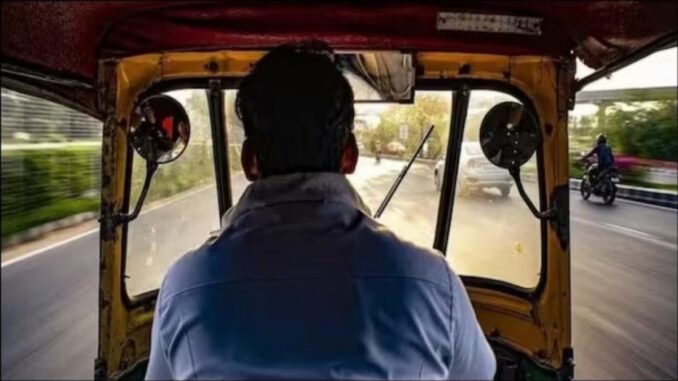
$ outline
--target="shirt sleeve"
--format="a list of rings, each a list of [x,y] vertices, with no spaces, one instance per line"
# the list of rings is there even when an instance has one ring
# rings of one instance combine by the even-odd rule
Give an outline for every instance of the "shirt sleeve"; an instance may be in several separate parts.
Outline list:
[[[160,327],[162,323],[161,315],[160,311],[161,307],[161,296],[159,293],[158,297],[152,325],[151,345],[149,362],[145,378],[147,380],[169,380],[173,379],[167,358],[165,349],[163,345],[160,331]]]
[[[585,159],[591,157],[592,155],[596,153],[597,146],[593,148],[592,148],[589,152],[582,157]]]
[[[453,351],[450,372],[450,380],[493,380],[496,370],[496,360],[493,352],[478,322],[462,280],[450,269],[452,286],[452,345]]]

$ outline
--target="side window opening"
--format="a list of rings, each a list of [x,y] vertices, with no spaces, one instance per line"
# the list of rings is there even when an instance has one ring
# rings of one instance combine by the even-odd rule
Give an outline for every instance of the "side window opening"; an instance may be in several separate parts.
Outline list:
[[[125,273],[127,293],[131,296],[137,295],[159,288],[164,275],[175,260],[204,243],[211,232],[219,229],[220,224],[212,146],[212,140],[208,106],[205,90],[199,89],[173,91],[166,93],[180,102],[185,108],[191,123],[191,138],[185,151],[180,158],[170,163],[159,166],[152,180],[148,195],[140,215],[127,226],[126,259]],[[132,182],[130,192],[130,205],[134,205],[142,188],[145,174],[145,160],[134,151],[132,166]]]
[[[44,99],[23,94],[3,87],[1,120],[2,144],[2,245],[17,243],[32,236],[30,231],[43,225],[78,215],[84,219],[94,219],[98,213],[100,202],[99,192],[100,182],[102,123],[94,118],[72,109]]]
[[[512,96],[497,91],[475,90],[471,94],[460,155],[452,219],[447,249],[447,259],[458,274],[502,281],[527,289],[537,287],[541,273],[541,223],[531,213],[518,194],[513,181],[507,170],[495,166],[484,156],[478,140],[480,124],[489,109],[499,103],[508,101],[520,102]],[[536,153],[521,169],[521,176],[525,190],[536,205],[540,205],[539,179]]]
[[[378,221],[396,233],[399,237],[424,247],[432,247],[436,226],[439,198],[439,189],[434,176],[436,164],[442,161],[448,142],[452,105],[452,91],[416,91],[414,102],[410,104],[357,104],[354,129],[361,155],[355,173],[347,176],[374,215],[396,179],[413,154],[430,126],[435,126],[429,138]]]

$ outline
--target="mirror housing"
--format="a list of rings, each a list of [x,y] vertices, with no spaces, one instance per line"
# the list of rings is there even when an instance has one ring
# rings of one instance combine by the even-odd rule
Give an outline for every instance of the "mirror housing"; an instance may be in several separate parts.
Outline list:
[[[184,107],[172,97],[165,95],[154,95],[141,101],[134,109],[130,125],[130,141],[136,152],[148,162],[154,162],[158,164],[165,164],[177,159],[186,149],[190,136],[190,122]]]
[[[189,142],[191,130],[188,116],[183,106],[172,97],[165,95],[154,95],[144,99],[136,105],[131,118],[128,142],[142,158],[146,159],[146,174],[142,190],[131,214],[119,214],[114,217],[114,224],[126,223],[135,219],[139,214],[149,190],[152,178],[159,164],[165,164],[173,161],[183,154]]]
[[[492,107],[485,116],[480,126],[480,141],[482,149],[485,155],[493,164],[502,168],[508,169],[522,166],[532,157],[541,141],[539,126],[535,115],[518,102],[503,102]]]
[[[520,103],[514,102],[503,102],[492,107],[484,117],[480,127],[479,138],[482,150],[487,159],[495,165],[508,170],[515,182],[520,195],[534,216],[539,219],[554,220],[557,216],[557,212],[553,208],[543,212],[539,211],[534,205],[524,190],[520,176],[520,167],[530,160],[541,143],[541,135],[537,117],[533,112]]]

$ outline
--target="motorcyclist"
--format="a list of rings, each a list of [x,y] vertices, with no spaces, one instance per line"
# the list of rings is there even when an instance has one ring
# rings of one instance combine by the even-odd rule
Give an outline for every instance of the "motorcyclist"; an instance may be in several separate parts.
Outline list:
[[[610,169],[614,167],[615,162],[611,147],[607,143],[607,138],[605,134],[598,134],[596,138],[596,146],[581,159],[583,161],[596,154],[597,162],[597,166],[592,166],[589,172],[590,179],[591,177],[596,183],[600,176],[605,173]]]

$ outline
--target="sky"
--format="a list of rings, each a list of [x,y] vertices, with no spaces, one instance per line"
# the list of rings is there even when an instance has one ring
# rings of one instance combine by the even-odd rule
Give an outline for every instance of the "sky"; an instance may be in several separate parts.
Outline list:
[[[620,70],[613,74],[610,79],[601,79],[586,86],[582,91],[591,90],[604,90],[653,87],[673,86],[677,86],[677,74],[678,68],[677,64],[678,48],[673,48],[658,52]],[[576,78],[581,78],[593,72],[593,69],[588,68],[578,60]]]
[[[670,86],[678,86],[678,48],[673,48],[658,52],[620,70],[615,73],[608,79],[601,79],[586,86],[583,90],[603,90]],[[363,104],[358,107],[361,112],[382,112],[388,108],[389,104]],[[596,112],[597,107],[590,105],[578,105],[572,113],[577,116]],[[578,60],[576,78],[581,78],[593,72],[593,71]],[[186,91],[179,91],[171,94],[184,103],[190,92]],[[364,97],[368,98],[370,94],[365,94]]]
[[[605,90],[635,88],[657,87],[672,86],[676,87],[678,83],[678,48],[672,48],[655,53],[612,74],[610,78],[603,78],[586,86],[582,91],[593,90]],[[597,112],[597,106],[581,104],[577,106],[571,113],[577,116],[591,114]],[[577,60],[577,67],[576,78],[581,78],[593,72],[594,70],[584,65],[581,61]],[[384,110],[388,105],[363,105],[359,107],[361,112],[379,112]]]
[[[672,48],[666,50],[660,51],[634,63],[612,74],[610,78],[603,78],[586,86],[582,91],[593,90],[605,90],[672,86],[676,87],[678,82],[678,48]],[[569,113],[576,117],[593,114],[597,112],[597,106],[586,104],[579,104]],[[581,78],[595,71],[587,67],[578,60],[576,78]]]

